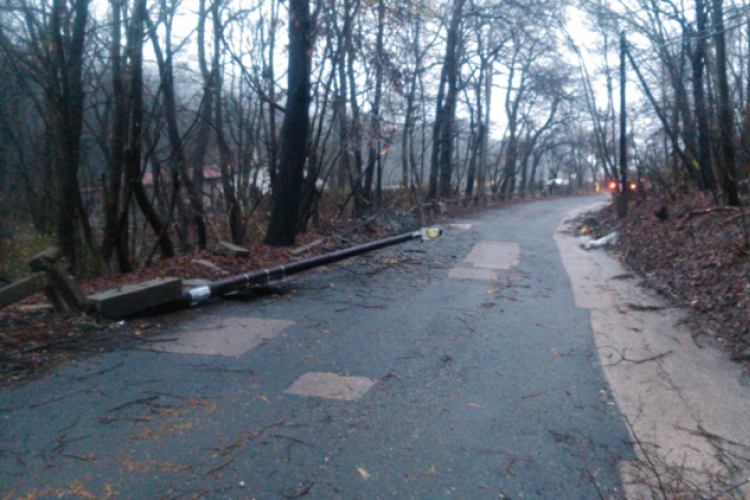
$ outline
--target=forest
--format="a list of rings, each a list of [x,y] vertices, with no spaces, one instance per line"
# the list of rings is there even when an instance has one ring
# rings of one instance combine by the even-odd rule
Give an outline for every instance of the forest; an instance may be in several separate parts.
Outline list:
[[[740,206],[750,172],[750,11],[747,3],[732,0],[103,0],[5,0],[0,7],[0,250],[6,257],[19,246],[57,244],[78,274],[131,271],[144,263],[210,247],[220,241],[287,246],[322,217],[357,219],[394,204],[413,206],[449,199],[480,205],[490,198],[539,196],[553,189],[593,190],[608,180],[634,179],[641,194],[672,200],[688,191],[706,191],[719,205]]]

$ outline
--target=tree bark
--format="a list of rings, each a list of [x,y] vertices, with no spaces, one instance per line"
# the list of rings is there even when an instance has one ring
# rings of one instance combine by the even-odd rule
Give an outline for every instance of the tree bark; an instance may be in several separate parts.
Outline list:
[[[372,188],[376,170],[381,175],[380,138],[380,109],[382,97],[383,79],[384,38],[385,16],[385,5],[384,0],[378,0],[377,7],[377,13],[378,25],[376,37],[375,58],[375,88],[371,111],[371,124],[368,136],[369,147],[367,164],[365,174],[363,192],[363,198],[369,209],[373,209],[373,199]],[[377,192],[374,200],[379,201]]]
[[[429,194],[427,199],[433,199],[438,195],[442,198],[448,198],[451,194],[451,186],[455,113],[458,93],[458,81],[462,15],[465,0],[454,0],[453,10],[446,43],[446,50],[441,77],[441,82],[438,97],[434,134],[433,155],[431,165]],[[441,100],[445,95],[445,101]]]
[[[529,48],[529,52],[519,69],[515,67],[521,52],[528,43],[521,38],[514,41],[516,45],[510,65],[508,77],[508,90],[505,101],[505,109],[508,123],[507,128],[508,132],[507,145],[503,170],[503,181],[499,191],[503,194],[511,194],[515,191],[519,141],[519,112],[521,104],[525,97],[528,87],[529,71],[533,62],[533,45]],[[515,80],[516,72],[521,72],[515,96],[512,91]]]
[[[220,0],[213,0],[211,8],[213,31],[212,83],[212,87],[214,94],[215,106],[214,125],[219,153],[219,165],[222,178],[223,198],[225,211],[228,217],[230,237],[233,243],[241,243],[243,238],[241,209],[237,197],[235,184],[236,174],[231,165],[230,149],[225,136],[223,111],[224,105],[222,98],[222,71],[220,65],[220,58],[221,54],[220,47],[223,42],[223,29],[220,16]]]
[[[309,7],[309,0],[290,0],[289,11],[288,100],[281,133],[281,150],[277,185],[272,197],[272,212],[264,243],[271,246],[293,246],[299,225],[300,199],[307,149],[307,142],[309,130],[310,80],[312,46]]]
[[[105,226],[102,251],[105,262],[109,261],[113,250],[116,254],[120,272],[125,273],[132,271],[128,248],[128,226],[120,224],[123,170],[128,117],[125,86],[124,65],[121,52],[122,42],[122,21],[123,0],[112,0],[110,4],[112,12],[112,38],[110,52],[112,80],[113,103],[112,118],[112,131],[109,149],[110,153],[105,186],[106,193],[104,206]]]
[[[626,110],[626,62],[627,44],[625,32],[621,32],[620,47],[620,138],[619,145],[620,151],[619,162],[620,172],[619,193],[617,199],[617,212],[618,218],[622,219],[626,217],[628,212],[627,168]]]
[[[347,90],[346,55],[347,55],[346,46],[343,33],[338,32],[339,45],[337,65],[338,75],[338,92],[334,108],[335,116],[337,117],[339,142],[340,153],[338,165],[337,180],[337,188],[344,190],[346,183],[346,179],[351,176],[350,164],[349,160],[350,152],[349,143],[350,141],[346,108]]]
[[[484,199],[486,188],[486,182],[488,167],[488,153],[489,119],[491,107],[492,84],[493,76],[493,63],[491,60],[487,69],[484,95],[485,99],[485,105],[486,115],[485,120],[486,124],[482,134],[482,140],[480,143],[480,154],[477,172],[477,184],[476,193],[474,199],[474,204],[477,205]]]
[[[483,76],[480,70],[480,75],[477,82],[475,82],[476,116],[476,125],[474,122],[474,112],[471,116],[471,127],[472,131],[471,138],[471,154],[467,174],[465,194],[467,198],[471,197],[474,191],[475,178],[478,159],[481,153],[481,144],[483,140],[484,131],[484,127],[482,119],[482,100],[481,96],[482,78]]]
[[[411,75],[405,97],[406,101],[406,106],[403,130],[402,131],[402,168],[401,187],[406,188],[410,186],[411,159],[413,156],[413,148],[414,118],[416,97],[418,80],[422,70],[422,60],[423,56],[421,46],[420,34],[422,25],[421,18],[415,18],[415,29],[412,47],[415,58],[415,63],[413,71]]]
[[[175,255],[174,248],[168,233],[158,214],[153,207],[142,183],[141,148],[143,137],[144,114],[143,103],[143,30],[146,12],[146,0],[137,0],[134,9],[129,44],[129,57],[131,64],[130,87],[130,121],[129,144],[125,159],[125,173],[129,189],[134,195],[140,209],[153,230],[158,242],[161,256],[168,259]]]
[[[734,140],[734,122],[731,105],[731,101],[727,73],[727,63],[723,15],[723,0],[713,0],[713,14],[716,50],[716,61],[719,114],[719,127],[720,131],[722,160],[720,164],[722,186],[726,202],[731,206],[740,206],[741,201],[739,196],[736,169],[736,154]]]
[[[57,167],[58,196],[57,217],[57,239],[61,250],[71,264],[77,265],[76,232],[79,215],[80,192],[78,184],[78,174],[81,157],[81,139],[83,127],[83,114],[85,94],[83,87],[83,55],[85,48],[86,29],[88,20],[88,0],[76,0],[73,6],[72,26],[66,26],[66,7],[63,0],[54,0],[49,28],[53,51],[52,56],[56,73],[56,81],[52,83],[53,89],[49,96],[49,103],[54,111],[58,146],[60,154]]]
[[[352,174],[352,197],[354,201],[354,214],[359,214],[365,211],[362,194],[363,158],[361,143],[361,132],[360,111],[357,98],[358,93],[357,80],[355,72],[356,48],[354,42],[353,26],[355,13],[360,7],[360,0],[344,0],[345,9],[344,28],[344,40],[347,58],[347,76],[351,113],[350,142],[352,146],[354,159],[354,166]]]
[[[173,54],[171,46],[171,20],[167,24],[164,55],[159,44],[156,30],[147,15],[146,22],[151,36],[153,49],[156,56],[161,82],[161,91],[164,108],[164,117],[167,123],[167,134],[171,148],[170,161],[172,165],[172,175],[176,182],[181,182],[185,187],[192,212],[192,222],[196,230],[199,248],[205,249],[207,244],[207,232],[204,209],[200,191],[189,174],[189,163],[186,157],[184,144],[178,124],[173,65]]]
[[[698,163],[700,171],[702,189],[714,192],[716,188],[716,182],[711,164],[710,147],[710,129],[707,106],[705,101],[704,88],[705,49],[706,19],[706,10],[703,0],[696,0],[696,19],[697,23],[696,46],[692,55],[691,62],[693,73],[693,92],[697,125],[698,153]]]
[[[562,99],[560,96],[555,96],[551,106],[550,113],[544,124],[532,134],[530,130],[525,141],[523,154],[521,158],[522,172],[522,181],[520,189],[521,196],[525,197],[529,180],[528,171],[528,164],[531,156],[536,148],[539,138],[552,126],[559,105]],[[534,170],[530,180],[533,182]]]

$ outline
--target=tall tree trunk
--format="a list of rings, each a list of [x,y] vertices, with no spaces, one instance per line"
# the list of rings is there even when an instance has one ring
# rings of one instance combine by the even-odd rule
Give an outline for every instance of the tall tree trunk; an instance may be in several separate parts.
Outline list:
[[[627,164],[627,158],[626,109],[626,64],[627,42],[625,32],[621,32],[620,47],[620,125],[619,132],[620,136],[619,145],[619,163],[620,171],[619,194],[617,198],[617,214],[619,219],[625,218],[628,213]]]
[[[531,143],[530,130],[528,130],[522,144],[520,158],[520,167],[521,179],[519,189],[519,193],[522,199],[525,199],[529,172],[528,171],[529,158],[533,150],[533,147]]]
[[[744,90],[745,96],[745,105],[742,111],[741,142],[742,159],[738,173],[738,179],[747,179],[750,175],[750,43],[748,43],[747,51],[744,56],[747,65],[745,69],[747,73],[746,86]],[[750,12],[749,10],[745,21],[746,27],[746,31],[745,35],[747,40],[750,41]]]
[[[370,125],[370,132],[368,136],[369,147],[367,164],[365,174],[363,192],[362,191],[364,201],[368,204],[370,209],[372,209],[373,200],[372,191],[373,180],[376,172],[376,167],[380,167],[381,160],[380,153],[380,109],[382,96],[383,78],[384,41],[385,13],[385,5],[384,0],[378,0],[377,7],[378,27],[376,36],[375,59],[375,86],[374,97],[371,110]]]
[[[698,141],[697,147],[698,153],[698,162],[703,189],[713,192],[716,190],[716,182],[711,164],[710,145],[710,128],[707,107],[704,94],[704,82],[703,77],[705,65],[705,57],[706,11],[703,0],[696,0],[696,17],[697,23],[696,46],[691,59],[693,74],[693,95],[694,99]]]
[[[269,98],[268,101],[269,130],[267,144],[268,142],[268,156],[269,176],[272,189],[275,189],[276,177],[276,173],[278,165],[278,151],[277,134],[275,64],[275,57],[276,35],[278,23],[278,2],[275,0],[271,0],[271,14],[269,38],[269,45],[267,63],[264,73],[267,77],[268,93]]]
[[[540,162],[546,151],[544,143],[534,151],[533,158],[532,167],[529,179],[529,184],[531,187],[532,193],[534,193],[534,197],[536,196],[537,186],[536,180],[538,169]]]
[[[713,9],[714,31],[716,39],[716,61],[719,114],[719,125],[721,140],[722,161],[720,161],[722,186],[727,203],[731,206],[740,206],[741,202],[738,191],[736,168],[736,154],[734,140],[734,121],[732,113],[731,102],[727,73],[727,64],[723,15],[723,0],[713,0]]]
[[[460,64],[461,21],[465,0],[454,0],[453,10],[446,43],[446,50],[441,77],[441,85],[438,97],[434,137],[433,154],[430,175],[430,185],[428,198],[433,199],[437,195],[444,198],[451,197],[451,186],[455,113],[458,93],[458,76]],[[445,101],[442,103],[443,89],[445,85]]]
[[[513,192],[515,185],[515,179],[518,155],[518,139],[516,135],[516,126],[515,123],[510,128],[510,133],[507,141],[507,145],[503,170],[503,181],[500,187],[500,194],[508,194]]]
[[[236,173],[231,166],[230,151],[225,135],[223,114],[224,106],[222,99],[222,72],[220,64],[221,51],[220,47],[223,42],[223,29],[220,16],[220,0],[214,0],[211,7],[213,30],[212,85],[215,102],[215,108],[214,125],[219,153],[219,164],[222,180],[224,208],[228,217],[230,237],[233,243],[239,243],[243,240],[242,229],[242,220],[241,209],[237,198],[235,181]]]
[[[346,108],[347,90],[346,63],[346,52],[344,43],[341,34],[339,34],[339,42],[340,44],[337,64],[338,74],[338,91],[336,103],[334,108],[337,119],[339,129],[338,131],[340,152],[337,176],[337,188],[344,189],[346,182],[346,178],[351,175],[349,158],[350,154],[349,142],[350,140]]]
[[[473,114],[472,112],[471,125],[472,132],[471,137],[471,154],[467,174],[465,195],[467,198],[471,197],[474,191],[474,185],[478,158],[481,154],[481,145],[483,138],[484,129],[482,119],[482,101],[481,96],[482,78],[483,76],[480,71],[479,79],[475,84],[476,112],[476,125],[474,122]]]
[[[66,6],[64,0],[53,0],[50,28],[53,53],[54,69],[57,73],[57,81],[53,83],[53,90],[49,97],[51,106],[54,112],[58,146],[60,154],[57,167],[58,196],[57,217],[57,239],[63,253],[73,265],[77,264],[76,239],[77,222],[81,219],[77,204],[81,203],[78,182],[78,174],[81,157],[81,139],[83,127],[83,114],[85,94],[83,88],[83,56],[88,16],[88,0],[76,0],[73,6],[73,26],[66,26]]]
[[[356,83],[357,79],[355,71],[356,48],[354,44],[354,35],[353,31],[354,17],[360,6],[359,0],[344,0],[345,9],[344,28],[344,39],[346,48],[348,89],[351,112],[350,142],[354,153],[354,166],[352,176],[352,197],[354,201],[354,214],[359,214],[365,212],[362,193],[363,157],[361,143],[361,127],[360,112],[357,98],[358,90]]]
[[[402,131],[402,164],[401,187],[405,188],[409,187],[410,171],[410,160],[411,152],[409,148],[410,144],[410,138],[413,133],[414,96],[416,84],[416,71],[412,78],[406,96],[406,105],[404,125]]]
[[[512,96],[511,88],[513,89],[515,75],[517,70],[515,66],[521,47],[518,46],[513,56],[508,77],[508,91],[506,94],[505,107],[508,123],[507,128],[508,132],[507,145],[503,170],[503,180],[500,190],[500,194],[512,194],[515,189],[517,163],[518,157],[518,135],[519,110],[526,88],[526,74],[531,62],[530,60],[524,63],[521,69],[521,77],[518,85],[518,89],[515,96]]]
[[[328,180],[329,169],[325,176],[321,177],[326,167],[328,141],[335,129],[335,122],[331,123],[329,119],[328,107],[332,100],[331,93],[335,86],[337,71],[336,63],[337,58],[333,50],[333,32],[328,32],[324,57],[332,62],[331,66],[320,64],[320,72],[317,76],[317,81],[322,83],[318,86],[317,101],[320,103],[316,111],[317,125],[314,120],[310,126],[310,134],[313,134],[308,141],[308,157],[302,187],[302,192],[300,210],[300,221],[299,232],[306,232],[310,218],[315,225],[319,220],[319,202],[322,191],[318,186],[319,181],[324,185]],[[325,79],[322,72],[330,70]],[[335,99],[333,104],[335,109]]]
[[[193,216],[198,234],[198,247],[204,250],[207,246],[207,235],[195,215],[204,213],[205,181],[204,172],[210,137],[215,131],[213,125],[214,118],[215,90],[218,68],[209,67],[206,52],[206,24],[209,13],[206,7],[206,0],[199,0],[199,14],[197,31],[198,53],[198,61],[203,84],[203,94],[199,108],[195,133],[195,145],[190,155],[190,161],[191,179],[198,196],[194,201],[191,197],[194,212]]]
[[[110,4],[112,13],[112,38],[110,51],[113,95],[112,126],[109,161],[107,176],[105,203],[104,209],[105,215],[105,225],[103,247],[103,257],[105,262],[109,260],[113,250],[116,254],[120,272],[125,273],[132,271],[128,248],[128,226],[120,224],[120,216],[125,145],[127,137],[127,124],[128,116],[125,86],[124,64],[121,53],[122,41],[122,22],[123,0],[112,0]]]
[[[443,103],[445,90],[445,86],[447,79],[447,69],[445,63],[443,66],[436,104],[436,113],[432,133],[432,146],[427,199],[432,200],[436,199],[438,194],[438,182],[440,159],[440,141],[441,133],[445,119],[445,109]]]
[[[536,148],[540,137],[553,125],[557,110],[562,99],[560,96],[555,96],[551,106],[550,113],[544,124],[532,134],[530,130],[524,142],[524,149],[521,157],[522,177],[522,181],[520,191],[522,197],[525,197],[529,180],[528,171],[528,165],[530,157]],[[530,181],[533,182],[533,173]]]
[[[439,195],[443,198],[451,197],[451,187],[453,152],[453,142],[455,123],[456,106],[458,95],[458,77],[460,69],[461,23],[465,0],[456,0],[454,4],[454,10],[451,22],[451,30],[448,36],[448,42],[452,48],[446,53],[446,64],[448,68],[447,90],[445,105],[445,120],[442,125],[440,163]]]
[[[410,139],[413,135],[414,123],[415,103],[418,78],[422,70],[422,58],[420,42],[421,26],[421,18],[415,19],[415,29],[413,43],[412,41],[415,58],[415,66],[408,85],[406,96],[406,106],[402,139],[402,168],[401,187],[405,188],[409,187],[410,179],[410,159],[413,155],[413,151],[409,148],[411,143]]]
[[[281,151],[277,187],[273,192],[271,217],[264,243],[273,246],[293,246],[299,225],[300,199],[306,157],[309,128],[310,80],[312,44],[309,8],[309,0],[290,0],[289,9],[288,100],[281,133]]]
[[[177,182],[181,182],[185,187],[192,212],[192,222],[196,230],[199,248],[205,249],[207,244],[207,232],[202,195],[189,172],[189,162],[186,157],[184,143],[181,136],[177,118],[177,111],[174,80],[173,61],[173,53],[171,43],[171,20],[166,22],[165,50],[163,54],[159,44],[156,29],[147,15],[145,19],[148,26],[154,52],[156,56],[161,82],[161,92],[164,108],[163,114],[167,123],[167,134],[171,149],[170,160],[173,179]]]
[[[474,199],[475,205],[484,199],[486,188],[486,178],[488,166],[488,140],[489,120],[491,105],[493,70],[493,64],[491,60],[486,73],[485,91],[484,94],[486,115],[484,128],[481,135],[482,139],[480,143],[480,155],[477,173],[477,187]]]
[[[153,207],[142,183],[141,152],[141,147],[143,140],[143,54],[144,26],[146,11],[146,0],[137,0],[134,9],[129,44],[129,58],[131,63],[130,94],[130,119],[129,146],[125,158],[126,179],[139,207],[155,234],[160,248],[160,253],[163,258],[170,258],[175,255],[174,248],[168,233],[158,214]]]

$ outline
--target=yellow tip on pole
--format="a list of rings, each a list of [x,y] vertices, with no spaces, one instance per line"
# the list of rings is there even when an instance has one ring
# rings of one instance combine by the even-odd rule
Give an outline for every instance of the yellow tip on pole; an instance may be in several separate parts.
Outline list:
[[[434,239],[438,238],[442,236],[443,232],[442,228],[438,227],[431,227],[427,229],[427,234],[428,238],[433,239]]]

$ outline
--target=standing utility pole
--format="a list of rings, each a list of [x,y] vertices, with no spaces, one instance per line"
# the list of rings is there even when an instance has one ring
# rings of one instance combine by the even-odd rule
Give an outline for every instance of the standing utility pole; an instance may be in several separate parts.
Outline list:
[[[620,149],[620,171],[619,194],[617,198],[617,214],[620,219],[627,217],[628,207],[627,174],[627,149],[626,126],[626,57],[627,45],[625,31],[621,32],[620,47]]]

